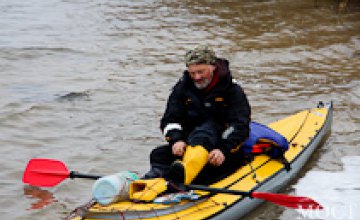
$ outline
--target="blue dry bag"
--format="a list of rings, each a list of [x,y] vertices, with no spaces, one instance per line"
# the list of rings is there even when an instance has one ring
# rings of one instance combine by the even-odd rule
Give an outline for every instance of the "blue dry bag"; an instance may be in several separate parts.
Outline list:
[[[268,149],[263,153],[266,153],[273,158],[277,158],[283,155],[284,152],[288,150],[289,146],[289,144],[285,137],[269,127],[256,122],[251,122],[250,125],[250,133],[249,137],[245,142],[242,147],[242,148],[245,153],[253,153],[253,149],[256,144],[261,143],[270,143],[269,145],[269,149]]]

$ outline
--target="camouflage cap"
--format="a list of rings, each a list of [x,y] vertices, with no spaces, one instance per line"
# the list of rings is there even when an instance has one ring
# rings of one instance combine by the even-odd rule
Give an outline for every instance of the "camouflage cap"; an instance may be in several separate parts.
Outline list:
[[[186,67],[192,64],[214,64],[216,63],[216,59],[215,52],[207,45],[199,45],[193,49],[188,51],[185,56]]]

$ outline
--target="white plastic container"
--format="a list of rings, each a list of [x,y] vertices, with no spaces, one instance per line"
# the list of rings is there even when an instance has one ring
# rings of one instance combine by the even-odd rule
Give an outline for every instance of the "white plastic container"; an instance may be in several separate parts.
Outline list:
[[[92,188],[92,195],[95,200],[99,203],[103,205],[107,205],[114,202],[126,200],[129,198],[129,187],[131,182],[138,179],[138,177],[135,173],[127,171],[122,171],[122,172],[107,176],[98,179],[94,184]]]

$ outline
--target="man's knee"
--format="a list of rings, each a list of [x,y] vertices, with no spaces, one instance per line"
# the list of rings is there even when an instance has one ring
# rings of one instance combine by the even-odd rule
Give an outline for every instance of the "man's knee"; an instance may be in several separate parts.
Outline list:
[[[159,146],[152,150],[150,154],[150,161],[151,163],[159,161],[164,161],[161,159],[169,157],[169,153],[171,157],[171,150],[169,145],[161,145],[163,146]]]
[[[207,150],[211,150],[215,148],[217,144],[219,136],[219,129],[215,122],[208,121],[195,128],[190,134],[188,138],[188,141],[189,145],[200,145],[204,146]]]

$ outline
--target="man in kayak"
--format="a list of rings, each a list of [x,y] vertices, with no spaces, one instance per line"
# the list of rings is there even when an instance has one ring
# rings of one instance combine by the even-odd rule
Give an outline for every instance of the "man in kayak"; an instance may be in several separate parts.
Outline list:
[[[187,52],[185,57],[187,70],[184,71],[183,75],[173,88],[168,100],[166,109],[161,121],[160,126],[168,144],[154,149],[150,156],[151,170],[145,174],[144,180],[162,177],[176,183],[189,184],[195,180],[208,181],[237,168],[244,162],[241,149],[242,144],[249,136],[250,108],[247,98],[241,87],[233,79],[229,69],[229,62],[225,59],[217,58],[213,50],[205,45],[200,45]]]

